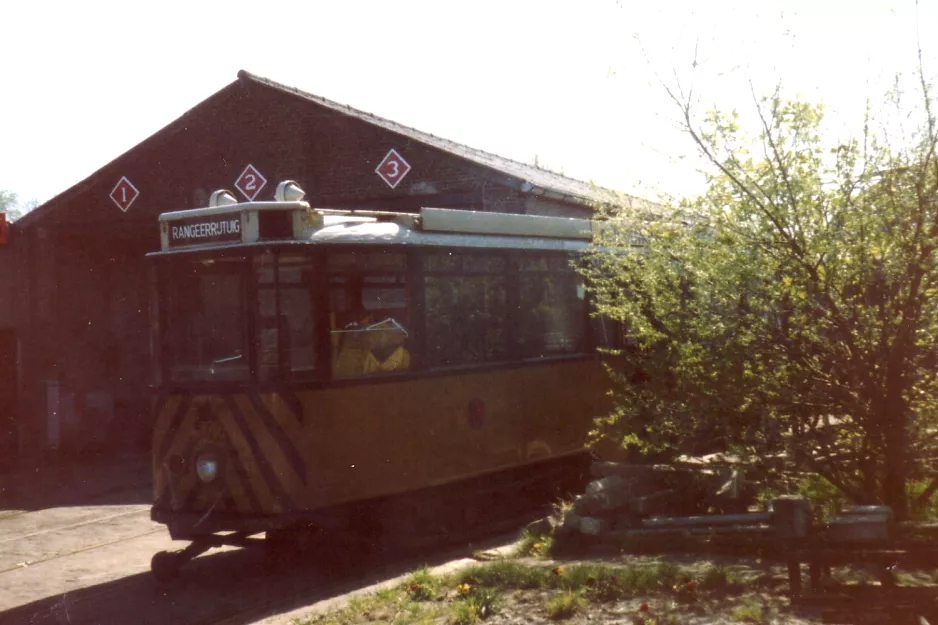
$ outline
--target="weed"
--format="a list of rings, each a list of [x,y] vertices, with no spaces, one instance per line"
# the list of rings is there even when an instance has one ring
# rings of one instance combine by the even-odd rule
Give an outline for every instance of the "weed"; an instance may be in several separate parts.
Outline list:
[[[601,565],[579,565],[568,567],[556,567],[552,569],[533,567],[506,561],[501,561],[470,567],[456,574],[455,580],[457,584],[468,584],[474,587],[478,586],[523,589],[538,589],[551,588],[565,590],[584,590],[593,601],[610,601],[637,593],[669,590],[684,577],[679,567],[670,563],[664,563],[651,567],[612,567]]]
[[[928,488],[931,480],[914,480],[907,485],[908,499],[910,503],[910,520],[921,522],[934,522],[938,517],[938,510],[935,505],[936,493],[934,492],[926,498],[922,499]]]
[[[632,617],[632,621],[633,625],[679,625],[680,622],[672,614],[659,614],[652,616],[645,614],[640,614]]]
[[[345,608],[326,614],[320,615],[304,620],[294,621],[299,625],[353,625],[360,622],[364,619],[368,621],[381,620],[387,613],[401,612],[401,606],[406,603],[404,594],[398,589],[382,589],[371,595],[351,598]]]
[[[530,556],[539,557],[543,557],[549,554],[553,545],[553,537],[533,533],[526,529],[522,533],[521,538],[516,551],[516,555],[520,557]]]
[[[570,618],[576,614],[585,610],[586,604],[585,600],[579,592],[571,590],[567,590],[556,594],[548,600],[545,607],[549,618],[553,620],[562,620]]]
[[[483,619],[491,615],[497,613],[501,599],[501,595],[496,591],[492,589],[478,588],[472,591],[470,599],[478,606],[480,615]]]
[[[616,568],[600,565],[579,565],[563,570],[560,580],[556,580],[553,585],[565,588],[584,591],[587,597],[592,601],[608,602],[624,597],[629,593],[620,581],[620,576],[625,569]]]
[[[765,615],[764,604],[754,597],[749,597],[742,603],[733,608],[730,612],[730,617],[733,621],[760,624],[766,622]]]
[[[409,602],[402,605],[390,621],[396,625],[432,625],[435,621],[439,608],[435,605],[429,606],[423,603]]]
[[[552,504],[553,516],[559,518],[563,518],[565,514],[573,508],[574,503],[572,499],[559,499]]]
[[[467,601],[457,601],[450,605],[450,614],[452,621],[455,625],[474,625],[481,618],[475,605]]]
[[[483,620],[496,613],[501,599],[500,594],[494,589],[479,587],[473,587],[467,584],[461,584],[456,588],[459,599],[450,606],[450,612],[455,625],[472,625],[479,620]]]
[[[652,567],[627,567],[616,571],[616,575],[620,584],[624,590],[633,593],[651,592],[664,589],[670,589],[678,580],[681,575],[681,569],[672,563],[661,563]]]
[[[400,596],[400,592],[398,588],[390,587],[384,587],[386,588],[381,588],[376,591],[374,596],[376,600],[382,603],[390,603],[396,601]]]
[[[725,587],[733,582],[732,575],[727,567],[723,565],[711,565],[704,573],[700,580],[699,585],[702,589],[715,589]]]
[[[432,575],[428,568],[424,567],[412,573],[404,583],[403,588],[410,598],[415,601],[426,601],[435,599],[439,595],[440,585],[440,580]]]
[[[621,585],[617,576],[613,574],[603,575],[596,578],[589,578],[586,580],[587,588],[587,593],[590,599],[594,601],[605,602],[611,602],[621,599],[627,595],[626,591]]]
[[[499,561],[482,565],[472,566],[462,570],[456,574],[456,582],[461,583],[466,583],[472,586],[501,587],[531,589],[549,587],[549,572],[541,568],[525,566],[517,563],[505,561]]]

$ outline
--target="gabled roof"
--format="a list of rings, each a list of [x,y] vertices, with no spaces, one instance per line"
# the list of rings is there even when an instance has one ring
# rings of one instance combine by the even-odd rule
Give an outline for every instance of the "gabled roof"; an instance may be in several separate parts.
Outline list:
[[[339,113],[398,134],[479,165],[516,181],[522,192],[589,207],[604,203],[638,202],[642,204],[653,205],[645,200],[626,195],[534,166],[451,141],[301,90],[240,70],[238,74],[238,83],[233,83],[198,104],[168,125],[87,177],[24,216],[13,225],[17,228],[30,227],[58,205],[62,204],[97,183],[101,173],[111,165],[128,156],[143,143],[166,138],[185,128],[205,105],[228,96],[239,82],[243,88],[257,85],[309,101]]]
[[[242,70],[237,75],[241,83],[254,83],[303,98],[340,113],[396,133],[522,181],[521,190],[581,204],[591,205],[596,203],[621,201],[621,196],[613,191],[534,166],[461,144],[351,107]]]

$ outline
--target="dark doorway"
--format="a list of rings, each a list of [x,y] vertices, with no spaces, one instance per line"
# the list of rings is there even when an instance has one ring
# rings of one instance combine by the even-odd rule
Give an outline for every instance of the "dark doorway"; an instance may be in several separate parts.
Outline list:
[[[15,460],[18,450],[18,433],[16,413],[17,403],[17,343],[13,329],[4,328],[0,330],[0,470],[10,466]]]

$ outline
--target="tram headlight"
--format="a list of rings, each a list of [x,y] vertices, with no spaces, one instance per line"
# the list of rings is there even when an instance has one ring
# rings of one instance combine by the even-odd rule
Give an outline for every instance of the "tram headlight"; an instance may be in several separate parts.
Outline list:
[[[202,482],[209,483],[213,481],[218,477],[219,469],[219,460],[215,453],[211,452],[203,452],[196,457],[195,468],[197,475]]]

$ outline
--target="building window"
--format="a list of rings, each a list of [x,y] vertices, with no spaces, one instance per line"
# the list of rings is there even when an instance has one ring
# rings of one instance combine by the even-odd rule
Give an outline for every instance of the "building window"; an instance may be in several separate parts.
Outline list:
[[[509,343],[505,254],[460,254],[444,252],[427,253],[423,258],[428,363],[432,367],[444,367],[504,361],[509,358]]]

